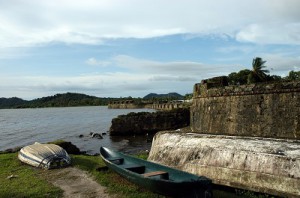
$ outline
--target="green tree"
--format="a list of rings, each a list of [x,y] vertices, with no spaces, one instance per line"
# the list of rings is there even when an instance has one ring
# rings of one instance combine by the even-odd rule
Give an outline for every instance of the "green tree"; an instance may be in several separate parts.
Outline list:
[[[184,100],[189,100],[193,98],[193,93],[187,93],[186,95],[185,93]]]
[[[267,68],[266,67],[264,64],[267,62],[262,60],[262,58],[258,57],[257,57],[255,59],[254,57],[252,64],[252,68],[251,72],[248,76],[248,83],[252,83],[261,82],[267,81],[267,77],[268,77],[267,73],[269,73],[269,70],[263,68]]]
[[[242,70],[241,69],[238,73],[234,72],[230,73],[228,76],[228,83],[231,85],[240,85],[247,84],[248,76],[251,72],[250,70],[246,69]]]
[[[285,79],[293,81],[291,80],[300,80],[300,71],[293,71],[293,70],[289,72],[289,74]]]
[[[276,82],[282,81],[282,77],[277,75],[268,75],[268,79],[267,77],[268,81],[278,81]]]

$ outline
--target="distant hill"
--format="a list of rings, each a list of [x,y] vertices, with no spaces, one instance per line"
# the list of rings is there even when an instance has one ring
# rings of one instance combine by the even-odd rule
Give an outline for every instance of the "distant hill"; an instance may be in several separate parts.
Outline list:
[[[28,101],[23,100],[19,98],[0,98],[0,108],[29,108],[50,107],[61,107],[82,106],[101,106],[108,105],[109,101],[113,99],[111,98],[100,98],[83,94],[75,93],[65,93],[63,94],[57,94],[53,96],[44,97]]]
[[[17,107],[21,105],[25,105],[28,101],[24,100],[20,98],[14,97],[10,98],[0,98],[0,109],[6,108],[10,108]]]
[[[155,98],[156,99],[162,99],[179,100],[184,99],[184,96],[181,95],[177,93],[173,92],[171,93],[165,94],[161,94],[151,93],[143,97],[144,100],[150,100]]]
[[[101,98],[78,93],[65,93],[61,94],[56,94],[56,95],[39,98],[32,100],[24,100],[20,98],[15,97],[11,98],[0,98],[0,109],[19,108],[32,108],[55,107],[62,107],[85,106],[104,106],[108,105],[110,101],[116,100],[120,100],[120,98]],[[152,99],[161,100],[180,100],[185,97],[181,95],[173,92],[174,93],[162,94],[151,93],[142,98],[145,100],[154,100]],[[140,99],[130,97],[131,100],[139,101]]]

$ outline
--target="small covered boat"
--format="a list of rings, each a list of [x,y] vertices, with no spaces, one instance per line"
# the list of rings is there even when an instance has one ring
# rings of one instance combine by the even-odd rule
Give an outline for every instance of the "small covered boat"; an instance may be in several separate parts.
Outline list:
[[[194,175],[186,172],[175,169],[151,162],[140,159],[114,151],[104,147],[100,147],[100,155],[108,167],[130,181],[149,190],[157,193],[163,195],[175,197],[200,197],[207,198],[212,197],[211,188],[212,181],[206,177]]]
[[[57,145],[53,144],[41,144],[36,142],[35,144],[29,145],[24,147],[19,151],[18,158],[23,162],[31,165],[37,167],[45,168],[46,169],[59,168],[64,167],[70,165],[71,161],[71,159],[67,152],[64,149]]]

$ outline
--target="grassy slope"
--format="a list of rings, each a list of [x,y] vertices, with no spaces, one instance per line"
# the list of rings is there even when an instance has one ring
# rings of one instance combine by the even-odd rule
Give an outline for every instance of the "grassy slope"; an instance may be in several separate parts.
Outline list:
[[[0,197],[6,198],[7,197],[16,197],[14,198],[23,197],[61,197],[63,192],[62,190],[50,184],[41,177],[44,170],[34,168],[27,165],[22,164],[17,158],[17,153],[11,153],[7,154],[1,154],[0,157]],[[7,178],[12,175],[15,177],[9,179]]]
[[[0,198],[13,197],[17,198],[30,197],[62,197],[63,191],[56,187],[46,181],[45,171],[52,171],[50,170],[44,170],[32,167],[21,163],[17,158],[17,153],[10,153],[6,154],[0,154]],[[109,193],[115,194],[119,197],[137,198],[150,197],[156,198],[159,197],[155,194],[140,188],[137,186],[132,184],[113,172],[109,170],[97,171],[96,169],[100,167],[104,167],[105,165],[101,158],[98,156],[72,155],[72,164],[74,166],[87,171],[93,176],[96,181],[102,185],[107,187]],[[12,175],[16,176],[10,179],[6,179]],[[140,157],[145,159],[145,155]]]

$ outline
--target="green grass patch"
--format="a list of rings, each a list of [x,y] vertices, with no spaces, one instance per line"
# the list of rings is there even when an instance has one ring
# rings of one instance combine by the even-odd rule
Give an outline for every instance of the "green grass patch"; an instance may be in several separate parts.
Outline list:
[[[23,164],[17,159],[17,153],[9,153],[5,154],[0,154],[0,198],[8,198],[12,197],[17,198],[34,198],[43,197],[49,198],[56,197],[62,197],[63,191],[59,188],[54,186],[46,180],[49,170],[38,169],[29,165]],[[75,155],[71,155],[72,159],[72,165],[89,172],[98,183],[106,187],[110,194],[114,194],[121,198],[155,198],[159,197],[162,198],[165,196],[160,196],[136,185],[127,181],[127,180],[107,168],[102,160],[100,156]],[[233,197],[257,198],[274,197],[272,196],[244,190],[235,190],[235,192],[231,192],[223,189],[214,189],[214,197],[218,198]],[[136,156],[142,159],[147,159],[148,155],[146,154],[138,154]]]
[[[12,197],[16,198],[35,197],[62,197],[63,191],[56,187],[46,181],[41,176],[45,170],[38,169],[27,165],[22,164],[17,157],[17,153],[9,153],[7,154],[0,154],[0,166],[1,164],[0,171],[0,197],[6,198]],[[12,177],[9,179],[10,175]]]

